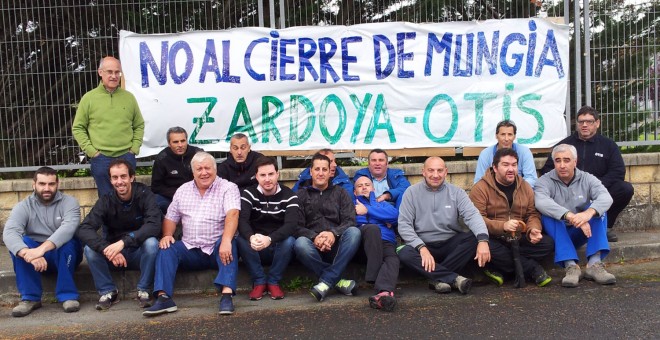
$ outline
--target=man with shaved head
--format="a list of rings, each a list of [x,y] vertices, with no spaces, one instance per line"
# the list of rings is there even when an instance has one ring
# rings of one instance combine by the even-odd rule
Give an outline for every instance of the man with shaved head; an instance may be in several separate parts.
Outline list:
[[[448,293],[454,288],[464,295],[470,291],[472,280],[456,273],[468,263],[471,259],[475,259],[480,267],[484,267],[490,260],[489,235],[486,225],[478,210],[473,204],[464,190],[445,181],[447,169],[444,161],[438,157],[430,157],[425,161],[422,173],[424,180],[408,188],[404,194],[399,210],[398,226],[400,235],[405,244],[399,251],[399,256],[402,263],[426,277],[429,281],[429,288],[439,293]],[[464,232],[459,222],[460,217],[471,231]]]

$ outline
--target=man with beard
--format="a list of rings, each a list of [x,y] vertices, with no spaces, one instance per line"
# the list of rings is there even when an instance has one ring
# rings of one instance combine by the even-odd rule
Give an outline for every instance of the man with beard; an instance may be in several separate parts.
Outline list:
[[[236,184],[241,191],[246,188],[258,184],[255,177],[256,171],[256,159],[263,155],[258,152],[252,151],[247,135],[239,133],[232,136],[230,140],[230,148],[228,157],[225,161],[218,165],[217,170],[217,175],[222,178]]]
[[[109,175],[114,192],[101,197],[83,221],[76,235],[85,246],[84,250],[95,285],[100,298],[96,306],[96,310],[106,310],[119,301],[117,286],[113,282],[110,270],[125,269],[140,269],[140,276],[137,286],[137,297],[140,308],[151,307],[150,291],[153,285],[156,258],[158,251],[158,239],[162,215],[157,205],[155,196],[145,184],[135,182],[135,171],[125,159],[115,159],[110,163]],[[104,226],[104,236],[97,233]]]
[[[41,300],[42,294],[41,273],[57,273],[55,296],[62,303],[65,312],[77,312],[79,308],[79,295],[73,277],[74,272],[82,259],[82,249],[78,240],[73,237],[80,222],[80,208],[75,198],[58,191],[59,182],[56,171],[49,167],[41,167],[35,173],[33,180],[33,194],[20,202],[12,209],[3,231],[3,240],[11,255],[16,278],[17,288],[21,296],[21,301],[12,311],[13,317],[23,317],[42,306]]]

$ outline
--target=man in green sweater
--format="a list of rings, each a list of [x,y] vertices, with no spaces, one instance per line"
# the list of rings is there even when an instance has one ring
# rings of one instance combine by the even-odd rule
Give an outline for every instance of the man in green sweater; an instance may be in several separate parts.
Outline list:
[[[98,73],[101,78],[101,82],[98,87],[86,93],[80,101],[72,127],[73,136],[90,160],[91,171],[97,186],[99,197],[113,192],[108,175],[108,167],[111,161],[116,158],[126,159],[135,168],[136,164],[135,155],[139,153],[144,133],[144,121],[136,100],[132,94],[119,86],[122,74],[120,61],[113,57],[106,57],[100,60]]]

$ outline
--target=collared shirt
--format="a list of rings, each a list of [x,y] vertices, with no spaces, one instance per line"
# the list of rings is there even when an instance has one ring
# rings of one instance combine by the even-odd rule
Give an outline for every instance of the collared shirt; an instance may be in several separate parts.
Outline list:
[[[388,184],[387,177],[388,176],[386,176],[379,180],[374,177],[372,180],[376,197],[380,196],[381,195],[390,189]]]
[[[241,210],[240,193],[235,184],[216,176],[215,180],[202,196],[194,180],[183,184],[176,192],[167,213],[166,218],[177,223],[181,220],[183,228],[183,234],[182,241],[187,249],[199,248],[205,253],[210,255],[213,251],[214,244],[222,235],[224,231],[225,219],[228,212],[233,209]]]

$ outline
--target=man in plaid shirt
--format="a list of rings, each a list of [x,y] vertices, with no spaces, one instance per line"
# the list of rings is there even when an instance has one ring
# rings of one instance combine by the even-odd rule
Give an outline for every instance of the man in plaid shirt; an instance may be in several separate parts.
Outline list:
[[[216,162],[213,156],[205,152],[198,152],[191,161],[194,180],[183,184],[176,192],[163,222],[162,232],[163,236],[160,241],[160,250],[156,262],[156,270],[154,284],[154,294],[157,298],[156,303],[144,312],[144,316],[152,316],[177,311],[177,306],[171,298],[176,272],[179,267],[189,270],[219,269],[213,284],[223,293],[219,305],[219,314],[224,315],[234,314],[232,296],[236,290],[236,280],[238,256],[234,237],[236,233],[240,208],[240,193],[236,185],[217,176]],[[183,236],[181,241],[175,241],[173,235],[178,222],[182,223]]]

